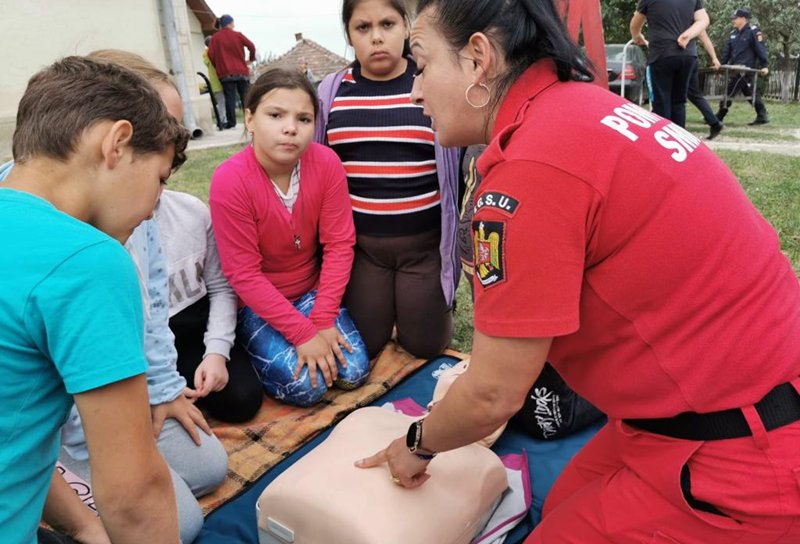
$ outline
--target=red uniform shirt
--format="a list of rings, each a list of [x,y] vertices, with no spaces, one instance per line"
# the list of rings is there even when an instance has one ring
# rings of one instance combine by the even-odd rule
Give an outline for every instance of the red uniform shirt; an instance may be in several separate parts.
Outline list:
[[[532,66],[511,89],[499,112],[491,143],[477,164],[485,179],[477,194],[472,228],[475,253],[475,327],[486,335],[505,337],[555,337],[549,358],[573,388],[613,418],[667,417],[685,411],[707,412],[753,404],[772,388],[800,374],[800,286],[772,228],[753,206],[728,168],[698,139],[677,126],[591,84],[559,82],[549,61]]]

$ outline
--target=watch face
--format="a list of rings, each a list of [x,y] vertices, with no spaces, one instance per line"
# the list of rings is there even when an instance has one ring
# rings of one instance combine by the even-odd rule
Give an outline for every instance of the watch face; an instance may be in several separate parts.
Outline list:
[[[412,453],[416,450],[419,443],[420,437],[421,419],[412,423],[409,427],[406,438],[406,446]]]

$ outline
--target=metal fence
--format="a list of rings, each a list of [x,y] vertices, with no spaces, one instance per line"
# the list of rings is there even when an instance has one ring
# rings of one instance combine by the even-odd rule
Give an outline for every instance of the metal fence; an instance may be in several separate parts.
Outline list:
[[[800,89],[798,88],[800,83],[797,67],[789,71],[771,71],[764,84],[760,89],[763,97],[781,100],[782,96],[782,81],[788,81],[789,85],[789,99],[797,102]]]

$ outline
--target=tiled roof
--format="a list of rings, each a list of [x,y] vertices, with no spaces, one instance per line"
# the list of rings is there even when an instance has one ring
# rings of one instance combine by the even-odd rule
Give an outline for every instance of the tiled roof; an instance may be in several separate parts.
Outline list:
[[[313,76],[314,82],[318,82],[327,74],[338,71],[350,64],[349,60],[328,50],[312,40],[302,37],[302,34],[296,34],[297,42],[290,50],[259,68],[260,73],[273,68],[298,69],[304,59]]]

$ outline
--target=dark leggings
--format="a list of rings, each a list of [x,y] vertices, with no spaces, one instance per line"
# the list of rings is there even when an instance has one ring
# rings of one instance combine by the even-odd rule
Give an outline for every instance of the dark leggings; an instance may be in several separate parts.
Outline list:
[[[225,422],[238,423],[250,420],[261,407],[263,396],[260,382],[249,360],[248,356],[236,343],[231,351],[227,368],[229,375],[229,381],[225,388],[197,401],[198,406],[204,409],[214,418]],[[201,362],[205,353],[204,336],[207,326],[209,311],[208,295],[171,317],[169,324],[175,336],[175,344],[178,354],[177,368],[180,374],[186,379],[189,386],[193,387],[195,371]]]
[[[352,272],[345,296],[345,303],[364,341],[370,358],[374,358],[391,338],[393,327],[397,328],[397,339],[401,346],[413,355],[420,358],[430,358],[439,354],[447,347],[452,337],[453,328],[452,313],[445,300],[440,280],[441,262],[439,251],[440,234],[439,229],[419,234],[395,237],[381,237],[358,235]]]

